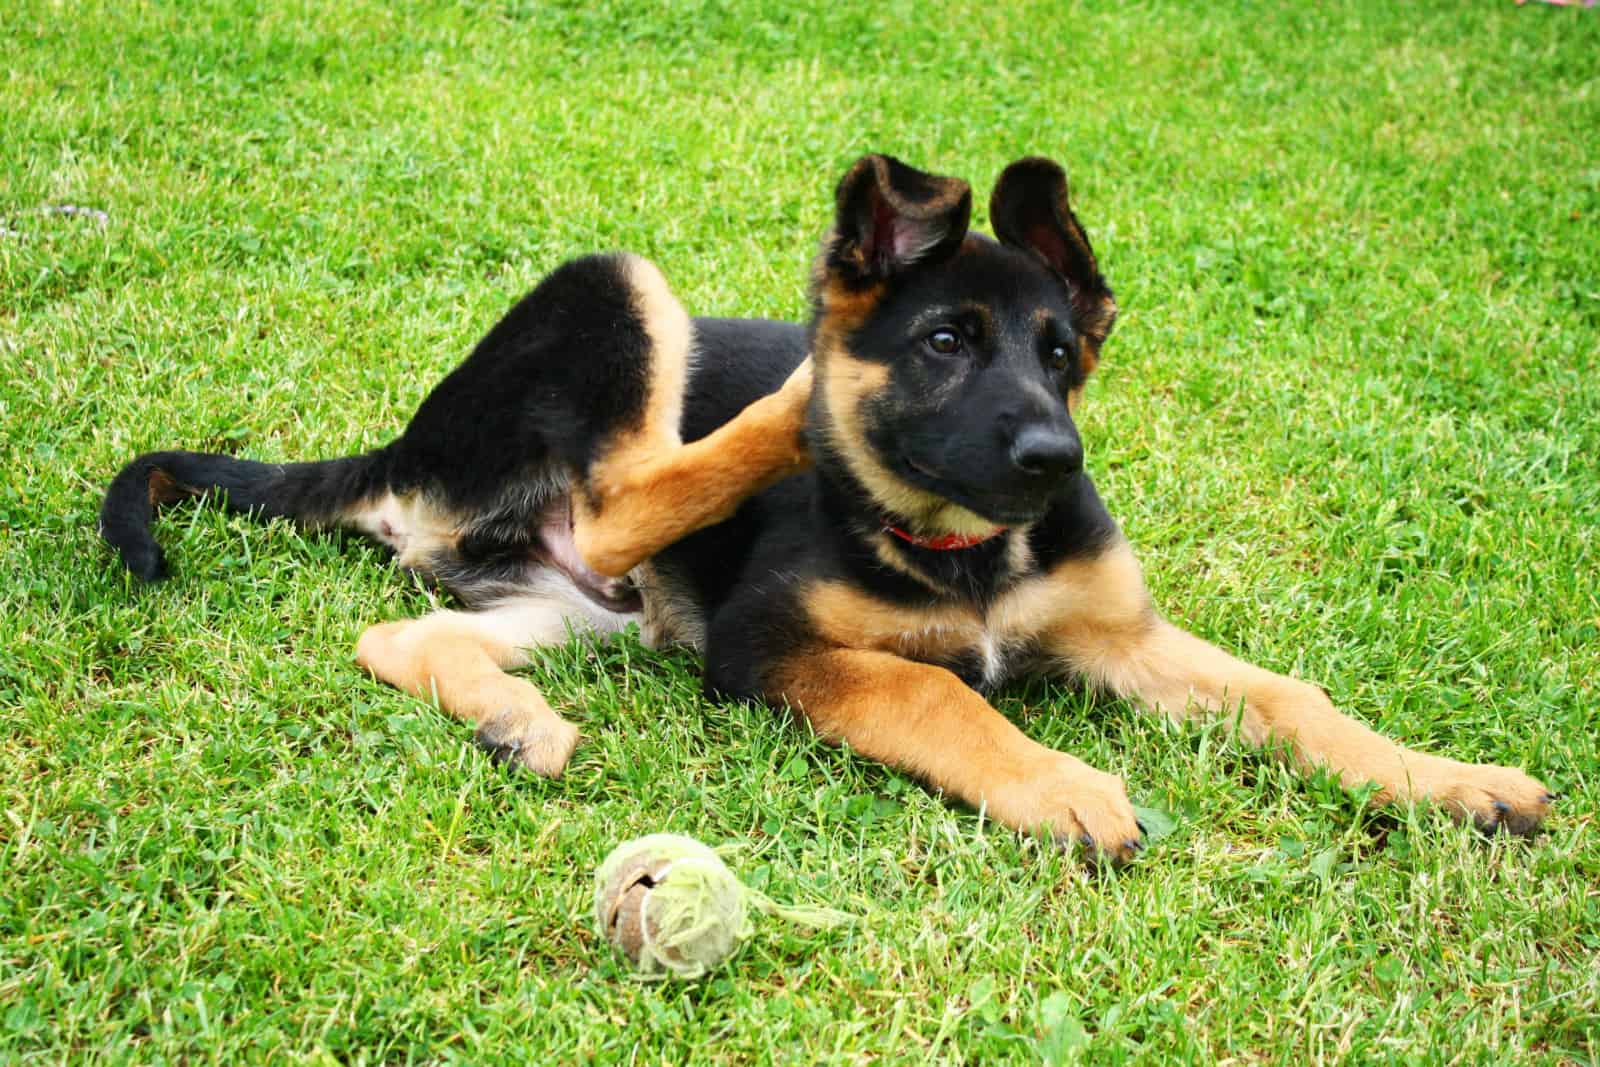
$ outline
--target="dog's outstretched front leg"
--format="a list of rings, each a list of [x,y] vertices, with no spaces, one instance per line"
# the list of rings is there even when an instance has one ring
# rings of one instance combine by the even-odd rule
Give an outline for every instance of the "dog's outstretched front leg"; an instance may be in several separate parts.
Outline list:
[[[1140,847],[1141,830],[1121,779],[1031,740],[949,670],[877,651],[836,648],[809,651],[772,670],[768,698],[798,708],[823,738],[846,743],[857,752],[910,773],[986,812],[997,822],[1028,833],[1048,833],[1059,842],[1078,842],[1114,861],[1130,860]]]
[[[1054,572],[1066,607],[1051,631],[1052,651],[1073,670],[1105,688],[1175,717],[1203,714],[1237,715],[1243,737],[1254,744],[1285,747],[1300,766],[1330,769],[1348,787],[1376,784],[1375,802],[1431,802],[1485,830],[1528,834],[1537,829],[1553,798],[1545,786],[1518,769],[1494,765],[1476,765],[1410,750],[1336,710],[1321,688],[1247,664],[1160,618],[1152,608],[1131,550],[1120,542],[1094,560],[1070,563]]]
[[[582,490],[575,495],[574,542],[587,564],[602,575],[621,576],[662,549],[690,533],[728,518],[746,498],[811,465],[803,434],[812,385],[811,361],[808,357],[777,392],[758,399],[708,436],[687,444],[678,444],[675,428],[647,437],[627,437],[595,463]]]
[[[477,613],[439,611],[418,619],[375,625],[364,632],[357,644],[357,661],[379,679],[416,696],[436,702],[445,711],[476,726],[475,740],[496,759],[550,777],[560,776],[577,745],[578,730],[560,717],[533,684],[504,672],[527,664],[527,648],[564,641],[569,629],[559,605],[531,598]]]

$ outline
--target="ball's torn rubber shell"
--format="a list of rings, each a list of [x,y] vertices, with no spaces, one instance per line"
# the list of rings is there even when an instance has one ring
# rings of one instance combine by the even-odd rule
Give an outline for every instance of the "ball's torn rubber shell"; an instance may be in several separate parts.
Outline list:
[[[670,862],[659,858],[638,857],[635,862],[620,867],[604,888],[598,902],[603,912],[598,916],[602,930],[613,945],[623,952],[634,966],[639,964],[644,944],[645,907],[650,891],[670,866]]]
[[[610,854],[596,874],[595,916],[602,933],[633,963],[640,977],[661,978],[671,975],[688,979],[698,978],[728,958],[754,930],[750,915],[752,894],[710,848],[691,838],[659,833],[622,844]]]

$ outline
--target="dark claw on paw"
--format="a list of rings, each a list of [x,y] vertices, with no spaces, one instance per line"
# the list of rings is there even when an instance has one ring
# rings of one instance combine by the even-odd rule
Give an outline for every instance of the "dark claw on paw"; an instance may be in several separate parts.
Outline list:
[[[1144,841],[1138,837],[1125,842],[1124,847],[1131,853],[1136,853],[1142,850],[1145,846]]]
[[[1479,818],[1476,823],[1479,831],[1486,837],[1492,837],[1502,833],[1522,837],[1531,837],[1537,833],[1540,821],[1536,816],[1516,812],[1509,804],[1503,801],[1494,801],[1491,806],[1494,814],[1490,817]]]
[[[474,737],[474,741],[491,758],[492,762],[501,765],[513,762],[520,751],[522,744],[520,740],[502,741],[496,740],[479,731]]]

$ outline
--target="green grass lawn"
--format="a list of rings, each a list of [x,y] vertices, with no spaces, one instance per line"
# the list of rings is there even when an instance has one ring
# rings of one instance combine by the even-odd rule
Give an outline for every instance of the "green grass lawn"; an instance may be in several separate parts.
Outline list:
[[[641,3],[11,2],[0,22],[0,1062],[131,1061],[907,1063],[1269,1061],[1594,1063],[1600,1056],[1600,727],[1600,13],[1487,1],[1446,5],[828,4],[689,2],[653,14]],[[563,780],[508,776],[471,746],[469,729],[363,675],[350,654],[364,625],[428,610],[431,594],[366,545],[183,507],[159,523],[178,577],[160,588],[136,588],[96,539],[98,494],[135,452],[176,445],[277,460],[344,454],[382,442],[512,300],[566,256],[622,246],[655,258],[692,312],[795,317],[835,180],[869,149],[974,180],[980,206],[1003,163],[1027,153],[1058,157],[1124,311],[1080,420],[1095,477],[1141,553],[1160,606],[1189,627],[1263,665],[1319,681],[1352,713],[1425,750],[1525,767],[1564,795],[1536,842],[1484,841],[1433,812],[1385,814],[1244,749],[1223,729],[1175,729],[1096,695],[1036,684],[1000,701],[1029,734],[1124,776],[1136,801],[1170,811],[1178,826],[1126,872],[1100,876],[753,708],[708,704],[691,657],[577,644],[545,654],[531,674],[585,738]],[[854,911],[861,923],[815,935],[771,922],[731,965],[697,985],[631,982],[587,918],[591,871],[617,841],[658,829],[737,844],[733,866],[774,897]]]

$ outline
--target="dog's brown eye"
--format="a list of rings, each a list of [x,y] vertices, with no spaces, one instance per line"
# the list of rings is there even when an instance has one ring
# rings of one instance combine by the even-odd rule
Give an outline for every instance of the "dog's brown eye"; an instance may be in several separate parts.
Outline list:
[[[941,355],[952,355],[961,350],[963,343],[959,334],[954,330],[947,328],[940,328],[929,335],[926,342],[933,351]]]
[[[1049,361],[1051,368],[1058,371],[1066,369],[1069,365],[1071,353],[1066,346],[1056,345],[1049,350]]]

